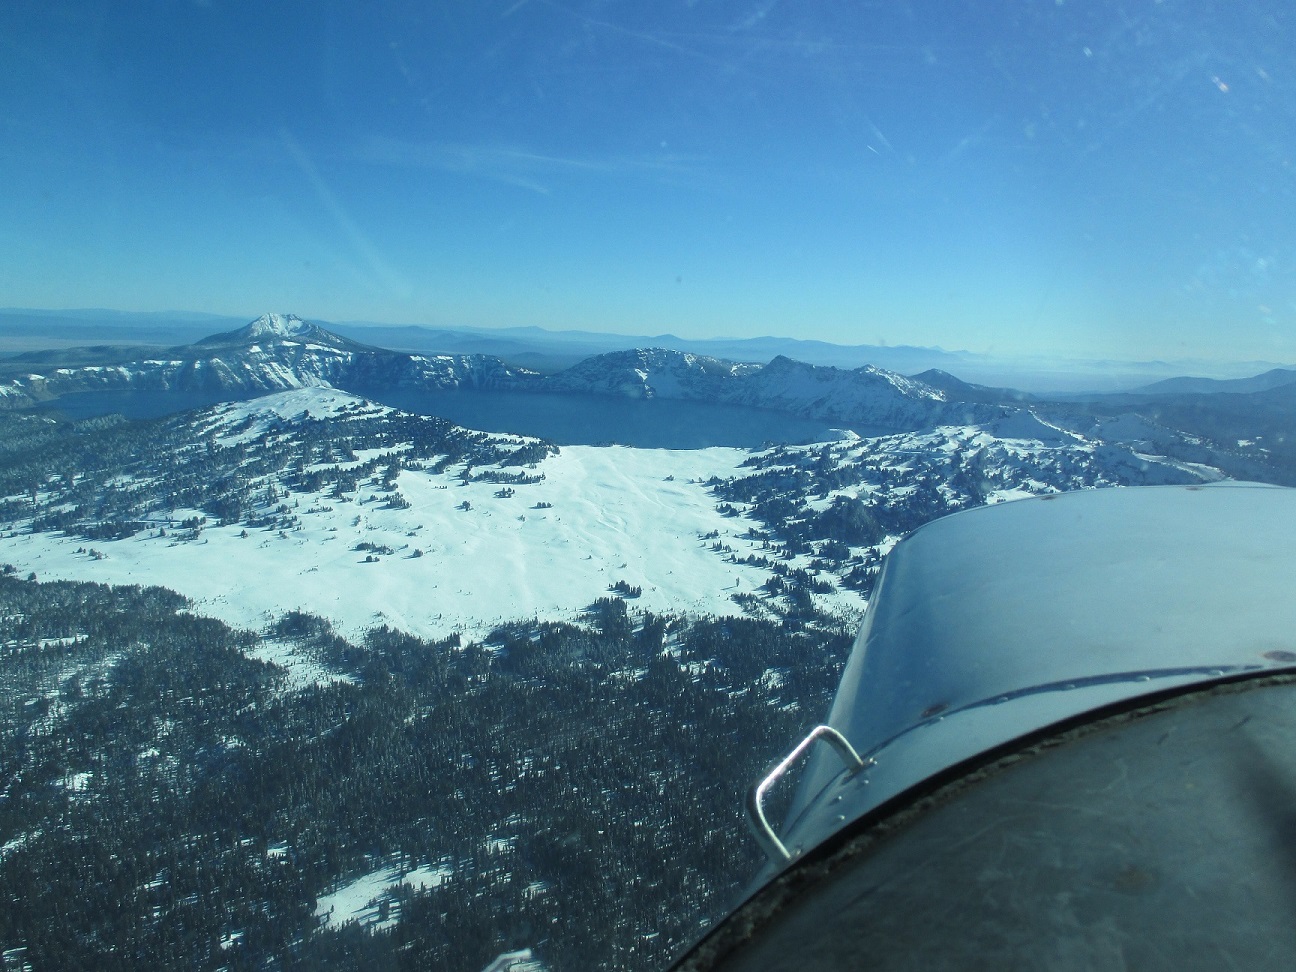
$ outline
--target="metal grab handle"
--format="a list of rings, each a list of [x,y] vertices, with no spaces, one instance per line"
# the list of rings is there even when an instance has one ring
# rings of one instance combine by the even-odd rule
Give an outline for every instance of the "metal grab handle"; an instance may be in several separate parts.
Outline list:
[[[765,816],[762,805],[764,794],[816,740],[822,739],[831,744],[851,772],[856,772],[874,764],[873,760],[863,761],[851,744],[840,732],[828,725],[819,725],[812,730],[773,770],[749,790],[746,799],[746,808],[749,826],[758,843],[771,860],[781,863],[791,859],[792,855],[779,838]]]

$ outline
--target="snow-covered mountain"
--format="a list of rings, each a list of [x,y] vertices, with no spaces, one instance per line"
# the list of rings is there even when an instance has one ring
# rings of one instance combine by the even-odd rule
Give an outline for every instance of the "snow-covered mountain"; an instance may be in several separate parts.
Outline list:
[[[483,355],[412,355],[359,344],[292,315],[266,314],[244,327],[148,357],[60,368],[52,355],[24,356],[12,360],[8,377],[0,380],[0,402],[16,408],[70,394],[98,391],[166,391],[226,393],[232,398],[302,387],[372,388],[385,387],[504,389],[534,384],[540,376]],[[15,373],[15,368],[29,362],[31,371]]]
[[[807,364],[780,356],[746,379],[731,400],[737,403],[789,410],[806,416],[857,425],[901,429],[912,429],[953,422],[967,423],[990,420],[1002,414],[1002,410],[973,403],[951,402],[944,392],[923,382],[871,366],[848,370]]]
[[[740,364],[661,348],[608,353],[592,357],[567,370],[544,380],[544,387],[549,390],[646,398],[684,399],[773,409],[844,424],[896,430],[921,428],[945,422],[965,423],[991,420],[1004,414],[1004,409],[981,402],[960,402],[931,384],[871,366],[848,370],[808,364],[779,355],[766,365]]]
[[[611,352],[590,357],[557,374],[543,375],[482,354],[413,354],[364,345],[290,314],[267,314],[241,328],[211,336],[196,343],[146,354],[108,347],[28,354],[0,363],[0,405],[19,408],[71,394],[100,391],[176,391],[232,399],[303,387],[330,387],[367,395],[395,389],[436,391],[457,390],[546,392],[651,399],[674,399],[772,409],[870,434],[996,421],[1028,407],[1012,391],[969,385],[938,371],[911,378],[873,366],[848,369],[809,364],[778,356],[765,365],[741,363],[661,348]]]
[[[379,349],[340,336],[293,314],[267,313],[237,330],[212,335],[195,343],[194,348],[243,347],[256,342],[267,342],[271,344],[282,342],[286,344],[301,343],[307,346],[319,346],[352,351],[374,351]]]
[[[737,364],[719,359],[659,348],[609,352],[593,356],[545,380],[546,390],[565,392],[614,395],[635,398],[669,398],[722,402],[733,385],[762,366],[751,364]]]

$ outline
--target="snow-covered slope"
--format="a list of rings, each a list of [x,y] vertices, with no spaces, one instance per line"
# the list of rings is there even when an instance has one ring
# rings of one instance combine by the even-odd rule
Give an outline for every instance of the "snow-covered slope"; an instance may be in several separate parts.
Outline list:
[[[951,419],[944,393],[919,381],[869,366],[852,370],[810,365],[779,356],[746,379],[730,400],[740,403],[787,410],[811,417],[876,428],[901,429],[919,428]],[[959,413],[967,421],[977,421],[990,415],[982,406],[969,405]]]
[[[287,494],[301,526],[287,531],[207,524],[196,537],[184,536],[175,524],[201,511],[180,509],[155,513],[151,528],[126,539],[94,541],[92,555],[83,539],[51,533],[17,535],[0,542],[0,558],[40,577],[168,586],[195,599],[198,611],[257,628],[287,610],[299,609],[326,616],[346,634],[357,637],[371,626],[385,624],[437,638],[456,631],[480,637],[498,624],[524,618],[573,618],[620,580],[643,591],[636,604],[657,612],[738,613],[730,595],[755,590],[771,576],[763,568],[726,562],[712,547],[719,539],[745,552],[759,543],[741,537],[753,523],[720,514],[704,482],[737,473],[748,452],[723,448],[687,451],[568,447],[527,471],[544,481],[508,488],[484,478],[465,483],[461,463],[442,470],[402,470],[394,485],[409,507],[391,509],[378,485],[365,482],[351,498],[330,491]],[[194,440],[247,446],[251,458],[266,443],[291,439],[294,427],[312,418],[331,418],[341,434],[347,421],[397,413],[335,389],[305,388],[208,410],[195,418]],[[845,590],[824,600],[851,610],[861,606],[856,595]],[[281,489],[273,478],[256,482],[256,492]],[[522,443],[518,437],[497,436],[501,443]]]
[[[350,637],[383,623],[432,638],[458,631],[478,638],[499,625],[524,619],[572,618],[616,587],[653,612],[777,615],[798,603],[840,613],[858,612],[883,554],[897,538],[936,516],[974,505],[1069,489],[1148,483],[1188,483],[1221,478],[1221,472],[1060,428],[1027,410],[1010,411],[986,421],[873,437],[837,431],[830,442],[752,452],[728,447],[689,451],[550,446],[524,437],[470,432],[437,418],[410,415],[333,388],[305,387],[176,417],[152,434],[169,437],[164,444],[130,439],[104,454],[119,457],[77,471],[55,463],[41,485],[0,499],[9,527],[0,544],[0,559],[36,576],[168,586],[195,599],[199,610],[241,625],[262,626],[288,610],[323,614]],[[925,392],[882,375],[851,371],[822,380],[826,395],[856,386],[917,402]],[[821,378],[790,363],[780,367],[791,396]]]

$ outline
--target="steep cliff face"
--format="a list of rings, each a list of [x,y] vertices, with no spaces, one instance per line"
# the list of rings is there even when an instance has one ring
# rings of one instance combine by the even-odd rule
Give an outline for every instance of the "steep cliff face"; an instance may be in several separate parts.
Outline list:
[[[537,386],[542,376],[526,369],[511,367],[496,358],[485,355],[412,355],[383,351],[381,354],[357,355],[352,358],[347,368],[340,372],[333,384],[354,391],[384,387],[414,388],[430,390],[523,390]]]
[[[989,420],[1004,413],[999,407],[951,401],[945,392],[927,383],[869,366],[851,370],[811,365],[780,356],[764,366],[738,363],[662,349],[642,349],[596,356],[542,382],[546,390],[617,395],[639,398],[677,398],[774,409],[813,418],[883,429],[914,429],[949,421],[960,423]]]
[[[852,370],[809,365],[780,356],[745,380],[740,399],[743,403],[787,410],[806,416],[860,425],[899,429],[916,428],[932,424],[944,411],[945,395],[924,383],[869,366]]]
[[[759,369],[758,365],[737,364],[719,359],[658,348],[611,352],[591,357],[558,374],[545,378],[545,390],[591,394],[609,394],[635,398],[664,398],[723,401],[734,383],[744,375]]]

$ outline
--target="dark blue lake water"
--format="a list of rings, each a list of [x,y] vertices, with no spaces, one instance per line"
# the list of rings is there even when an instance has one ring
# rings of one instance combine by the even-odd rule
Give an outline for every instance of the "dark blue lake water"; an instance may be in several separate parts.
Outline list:
[[[407,389],[366,389],[356,392],[380,403],[415,413],[437,415],[473,429],[538,436],[562,445],[616,443],[644,448],[692,449],[713,446],[757,447],[767,443],[805,443],[822,438],[830,423],[766,409],[671,400],[641,400],[569,394],[503,392],[431,392]],[[75,420],[117,413],[129,418],[155,418],[230,400],[228,396],[197,393],[109,391],[68,395],[42,406],[42,410]]]

